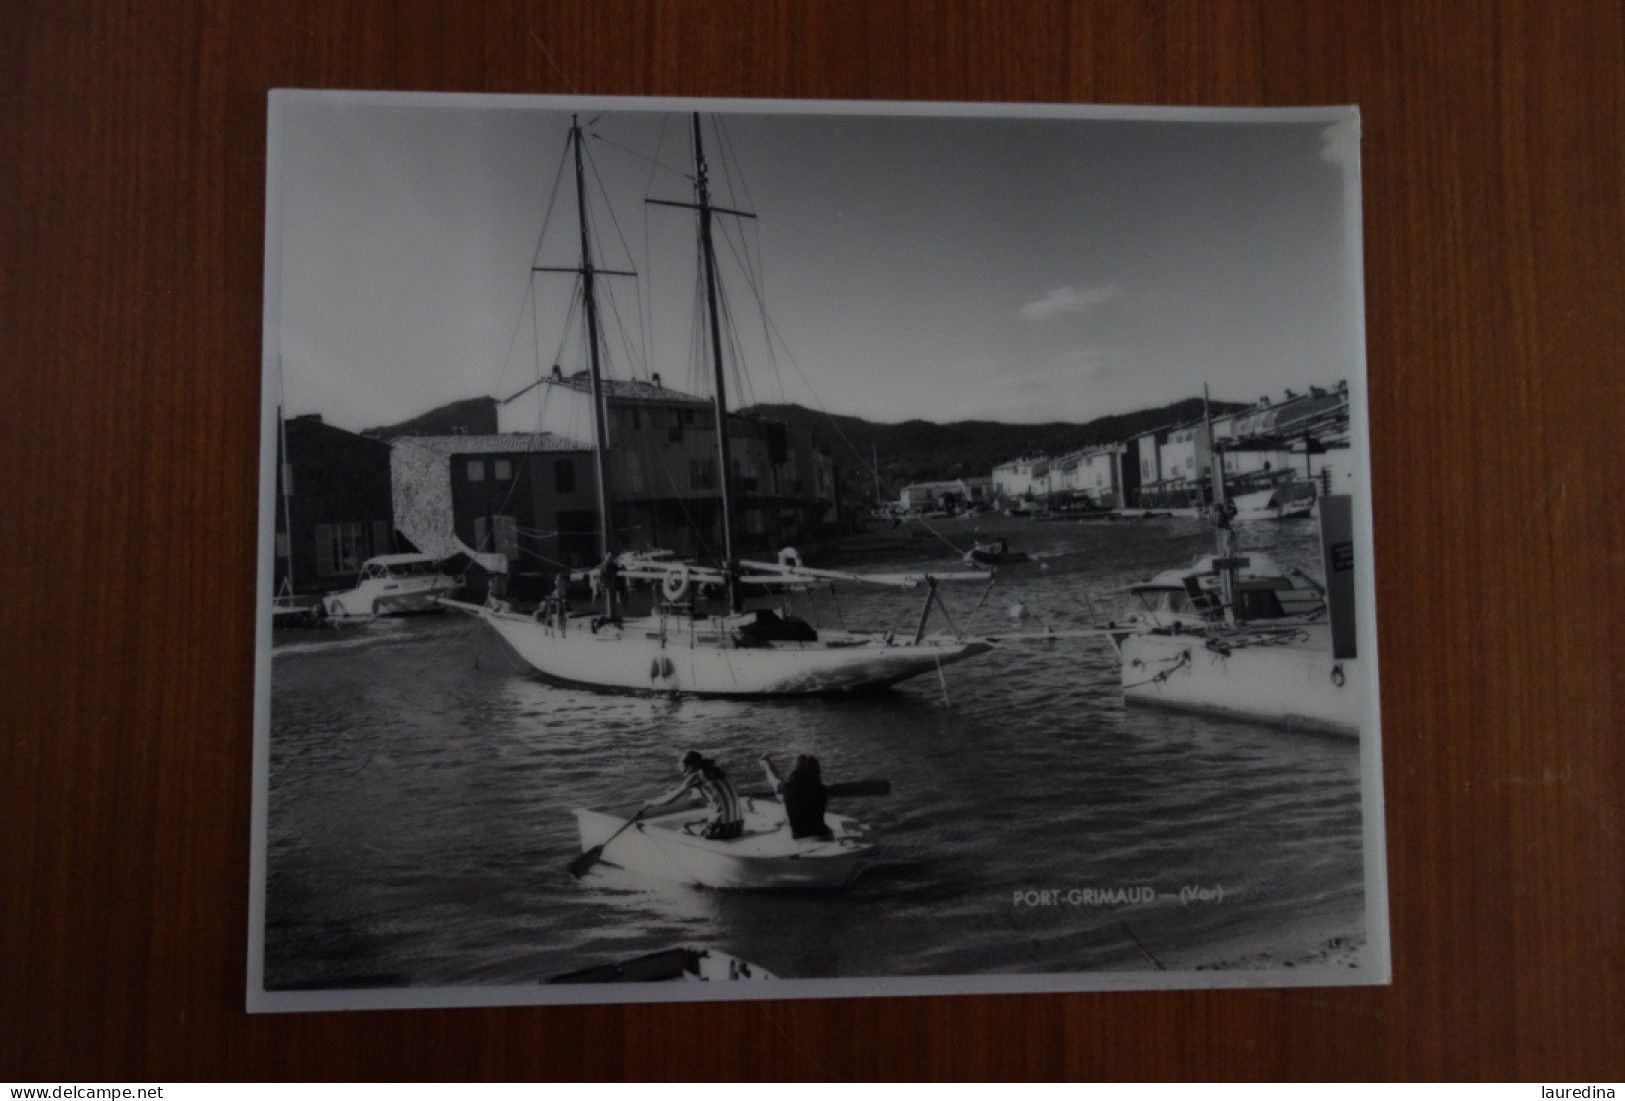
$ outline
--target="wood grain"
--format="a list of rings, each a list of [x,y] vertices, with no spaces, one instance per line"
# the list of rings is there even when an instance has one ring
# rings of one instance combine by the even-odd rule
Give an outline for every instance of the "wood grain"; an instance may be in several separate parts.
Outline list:
[[[0,885],[0,1077],[47,1080],[644,1077],[1490,1078],[1593,1081],[1625,1078],[1625,865],[1621,855],[1622,531],[1620,417],[1625,414],[1625,20],[1619,2],[1311,3],[687,2],[427,3],[35,0],[0,5],[0,471],[0,557],[8,582],[0,641]],[[1355,102],[1363,108],[1368,335],[1396,983],[1380,989],[998,997],[249,1017],[242,1012],[246,917],[266,90],[281,86],[613,94],[1271,105]]]

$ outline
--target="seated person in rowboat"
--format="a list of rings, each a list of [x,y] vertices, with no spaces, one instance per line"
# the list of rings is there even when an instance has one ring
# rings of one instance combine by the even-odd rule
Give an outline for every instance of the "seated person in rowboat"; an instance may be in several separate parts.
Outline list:
[[[701,837],[718,840],[735,840],[743,833],[743,815],[738,795],[724,771],[712,761],[696,751],[688,750],[681,759],[680,767],[684,778],[678,786],[647,805],[651,809],[671,804],[691,792],[697,792],[705,801],[710,811],[710,817],[699,833]]]
[[[781,779],[768,756],[763,754],[760,760],[771,786],[780,796],[793,839],[814,838],[829,839],[833,835],[824,818],[828,795],[821,778],[821,766],[814,756],[800,755],[788,778]]]

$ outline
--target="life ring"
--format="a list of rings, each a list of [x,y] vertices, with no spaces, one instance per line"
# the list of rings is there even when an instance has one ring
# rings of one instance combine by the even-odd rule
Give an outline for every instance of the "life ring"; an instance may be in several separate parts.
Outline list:
[[[781,549],[778,555],[778,562],[780,566],[791,569],[800,569],[802,565],[802,559],[797,549],[793,547],[786,547]]]
[[[666,571],[662,581],[662,594],[668,603],[677,603],[683,601],[689,594],[691,587],[690,572],[686,564],[678,563]]]

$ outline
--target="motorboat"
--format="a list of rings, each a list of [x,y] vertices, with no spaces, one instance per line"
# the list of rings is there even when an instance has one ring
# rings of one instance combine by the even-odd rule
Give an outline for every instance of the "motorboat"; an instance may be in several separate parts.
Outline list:
[[[321,605],[326,616],[337,618],[397,615],[440,610],[436,600],[460,587],[457,579],[443,572],[438,559],[422,554],[392,554],[366,559],[355,587],[347,591],[330,593],[323,597]]]
[[[636,820],[638,807],[576,810],[582,852],[602,846],[601,862],[633,872],[677,883],[729,890],[834,890],[847,886],[858,873],[863,860],[872,850],[868,831],[851,818],[831,813],[824,814],[831,833],[828,837],[793,839],[782,804],[775,800],[748,796],[740,799],[744,820],[743,835],[733,840],[712,840],[699,835],[709,816],[704,806],[661,810]]]
[[[1221,572],[1226,564],[1234,568],[1235,582],[1231,614],[1233,620],[1282,626],[1315,621],[1325,615],[1325,599],[1322,589],[1301,573],[1286,573],[1270,555],[1247,551],[1228,558],[1204,554],[1186,567],[1163,571],[1148,580],[1130,585],[1127,590],[1136,605],[1128,614],[1113,621],[1114,639],[1143,629],[1202,629],[1225,620]]]
[[[1201,557],[1189,567],[1167,571],[1129,589],[1142,603],[1139,612],[1103,625],[1118,652],[1125,702],[1229,715],[1281,726],[1360,735],[1367,687],[1354,636],[1351,504],[1346,496],[1325,499],[1336,508],[1321,511],[1322,539],[1327,581],[1324,585],[1295,570],[1287,574],[1266,554],[1233,551]]]
[[[684,946],[668,949],[616,962],[602,964],[559,975],[545,980],[550,984],[686,982],[723,982],[772,980],[777,977],[760,966],[714,949],[698,949]]]
[[[1232,522],[1293,520],[1310,518],[1314,511],[1315,499],[1312,495],[1290,499],[1282,488],[1271,488],[1238,495],[1232,499],[1235,509]]]
[[[1029,555],[1025,552],[1013,550],[1004,539],[1000,539],[987,543],[976,542],[964,555],[964,559],[967,564],[990,566],[1004,565],[1029,561]]]

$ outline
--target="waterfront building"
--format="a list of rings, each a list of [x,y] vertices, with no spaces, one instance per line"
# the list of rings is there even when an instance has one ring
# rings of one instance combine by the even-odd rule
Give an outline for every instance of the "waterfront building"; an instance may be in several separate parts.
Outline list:
[[[931,511],[936,510],[953,511],[989,503],[993,495],[994,479],[986,476],[929,482],[913,483],[903,488],[899,495],[899,504],[904,511]]]
[[[1312,387],[1301,395],[1288,390],[1284,399],[1275,402],[1267,397],[1251,408],[1232,415],[1227,433],[1219,437],[1227,485],[1234,494],[1295,484],[1303,496],[1350,492],[1353,474],[1348,443],[1348,394],[1345,382],[1332,387]]]
[[[1050,492],[1049,480],[1052,460],[1043,456],[1025,456],[996,466],[992,473],[993,498],[1009,507],[1021,503],[1041,503],[1047,500]]]
[[[596,476],[589,444],[545,433],[500,433],[488,435],[403,436],[394,439],[390,456],[396,528],[423,552],[445,558],[467,549],[501,554],[508,560],[510,573],[545,572],[564,566],[581,567],[598,561]]]
[[[318,413],[288,418],[281,427],[279,444],[286,444],[278,468],[274,585],[279,592],[291,576],[294,591],[319,592],[348,586],[355,580],[365,559],[402,549],[395,542],[392,520],[390,447],[382,441],[325,424]]]
[[[657,373],[648,380],[604,380],[607,478],[613,525],[620,548],[669,550],[685,557],[719,552],[722,545],[721,491],[714,405],[710,400],[665,387]],[[836,474],[828,443],[815,434],[747,413],[729,413],[735,543],[743,548],[762,549],[823,537],[834,530],[838,514]],[[572,440],[591,440],[595,434],[590,384],[585,371],[567,377],[556,367],[552,375],[498,404],[498,423],[503,432],[528,432]]]

